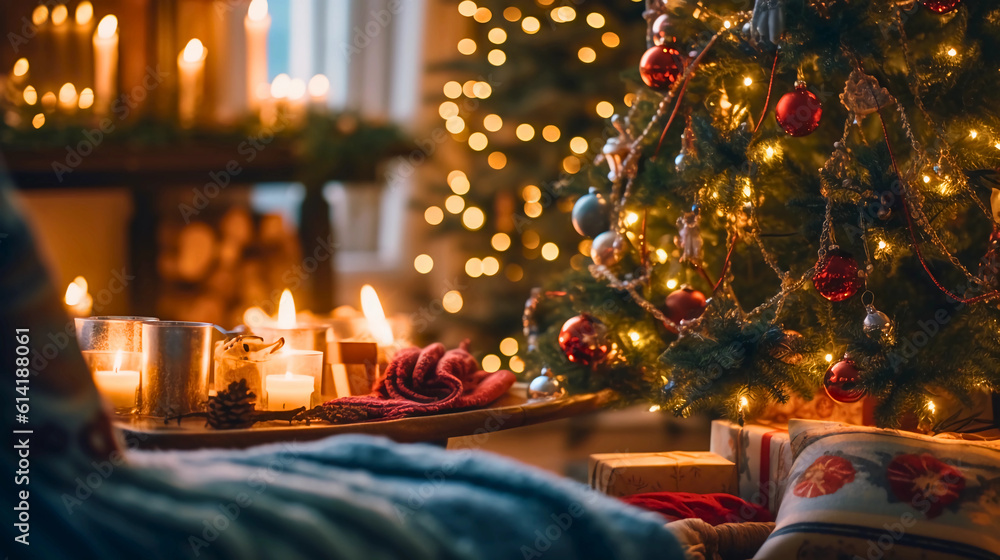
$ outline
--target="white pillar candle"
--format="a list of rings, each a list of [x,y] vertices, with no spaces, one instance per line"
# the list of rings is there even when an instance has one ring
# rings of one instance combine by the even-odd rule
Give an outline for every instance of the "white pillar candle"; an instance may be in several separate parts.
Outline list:
[[[244,24],[246,37],[247,89],[248,103],[252,113],[260,110],[262,100],[258,93],[262,84],[268,84],[267,67],[267,38],[271,22],[271,18],[268,13],[267,0],[253,0],[250,4],[247,15],[244,19]]]
[[[94,112],[99,115],[108,115],[113,98],[117,95],[118,42],[117,18],[113,15],[109,15],[102,18],[93,37],[94,61]]]
[[[301,407],[309,408],[311,396],[314,389],[314,377],[305,375],[298,375],[287,371],[284,375],[268,375],[265,379],[265,388],[268,398],[267,410],[290,410]]]
[[[112,371],[102,370],[95,371],[94,380],[99,392],[109,400],[114,408],[134,408],[136,404],[136,393],[140,383],[140,372],[132,370],[121,370],[122,352],[118,351]]]
[[[177,62],[179,74],[178,107],[180,120],[182,127],[189,128],[194,124],[204,87],[204,72],[207,50],[199,39],[191,39],[187,44],[182,52],[178,55]]]

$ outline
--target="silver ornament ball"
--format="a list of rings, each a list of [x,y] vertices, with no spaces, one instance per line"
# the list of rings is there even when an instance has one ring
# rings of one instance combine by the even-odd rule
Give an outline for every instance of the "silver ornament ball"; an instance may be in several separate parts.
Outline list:
[[[527,392],[528,398],[532,399],[560,397],[565,395],[565,389],[556,378],[543,374],[533,379],[529,384]]]
[[[606,231],[593,239],[591,250],[591,257],[596,264],[608,267],[613,266],[619,263],[624,255],[625,251],[625,244],[623,238],[617,233],[613,231]]]
[[[884,313],[878,310],[873,305],[867,305],[866,310],[867,314],[863,322],[863,329],[866,334],[871,335],[891,335],[893,328],[890,318]]]

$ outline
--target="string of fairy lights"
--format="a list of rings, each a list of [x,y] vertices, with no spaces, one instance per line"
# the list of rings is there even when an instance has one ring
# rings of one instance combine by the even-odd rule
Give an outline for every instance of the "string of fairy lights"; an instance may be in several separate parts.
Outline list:
[[[473,152],[483,153],[490,168],[499,172],[508,165],[508,156],[500,149],[491,149],[491,137],[512,130],[519,142],[563,143],[568,152],[561,162],[563,170],[571,175],[579,172],[586,154],[591,151],[590,143],[583,136],[565,137],[559,125],[552,123],[522,122],[493,113],[482,116],[481,123],[472,121],[475,115],[463,114],[462,103],[466,100],[487,100],[494,93],[490,83],[479,80],[449,80],[441,87],[446,100],[439,105],[438,114],[454,140],[467,145]],[[537,17],[524,14],[520,8],[509,5],[499,15],[471,0],[464,0],[457,5],[458,14],[490,27],[482,44],[470,37],[461,38],[456,45],[457,52],[464,56],[484,55],[491,66],[500,67],[509,62],[504,47],[511,33],[535,34],[543,31],[543,22]],[[526,276],[523,267],[515,262],[505,262],[504,254],[515,249],[518,241],[523,248],[525,258],[555,261],[562,252],[557,242],[544,240],[538,231],[529,227],[520,232],[496,230],[490,238],[491,254],[468,257],[463,271],[469,278],[492,277],[502,274],[509,282],[519,282]],[[454,169],[447,174],[447,183],[451,192],[438,204],[433,204],[424,209],[424,219],[431,226],[440,226],[451,216],[459,220],[464,229],[473,232],[483,230],[489,220],[483,209],[469,203],[466,198],[473,186],[465,171]],[[535,0],[553,24],[564,25],[573,23],[585,25],[600,33],[593,44],[579,46],[576,57],[584,64],[596,62],[602,49],[620,47],[621,39],[617,33],[605,29],[607,22],[606,16],[595,10],[584,15],[570,5],[554,5],[556,0]],[[520,348],[517,339],[509,337],[501,341],[497,352],[482,357],[482,368],[494,372],[504,366],[517,373],[524,371],[525,363],[517,354]],[[517,193],[523,215],[531,219],[540,218],[545,210],[542,188],[534,184],[520,186]],[[447,313],[458,314],[465,304],[460,292],[453,290],[442,296],[442,307]],[[590,251],[590,239],[577,245],[578,252],[570,257],[570,265],[577,270],[585,269]],[[436,264],[432,256],[423,252],[414,258],[413,267],[419,274],[429,274]],[[611,100],[599,100],[592,109],[600,118],[610,118],[616,110]],[[553,207],[565,213],[572,209],[572,200],[560,201]],[[622,100],[629,108],[636,96],[629,92]]]

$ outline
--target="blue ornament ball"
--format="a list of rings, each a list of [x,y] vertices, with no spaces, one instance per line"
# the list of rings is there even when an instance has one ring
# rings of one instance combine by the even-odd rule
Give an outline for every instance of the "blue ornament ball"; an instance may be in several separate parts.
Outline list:
[[[580,197],[575,203],[571,214],[573,226],[581,236],[594,237],[610,229],[610,218],[608,204],[606,200],[595,188],[591,187],[590,192]]]

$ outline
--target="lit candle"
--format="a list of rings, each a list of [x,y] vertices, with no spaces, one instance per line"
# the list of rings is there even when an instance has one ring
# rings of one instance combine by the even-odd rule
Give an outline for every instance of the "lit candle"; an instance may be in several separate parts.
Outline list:
[[[77,5],[74,16],[75,24],[74,33],[75,37],[74,52],[76,59],[74,66],[74,82],[78,84],[85,89],[92,85],[91,81],[93,77],[93,51],[89,47],[89,43],[92,39],[94,25],[93,18],[93,6],[90,1],[84,0]]]
[[[140,383],[140,372],[131,370],[121,370],[123,356],[121,351],[117,352],[112,372],[97,370],[94,375],[95,384],[99,390],[111,403],[114,408],[134,408],[136,403],[136,393]]]
[[[287,371],[284,375],[267,375],[265,381],[265,388],[268,398],[267,410],[290,410],[301,407],[309,408],[311,395],[314,389],[315,378],[311,376],[294,374]]]
[[[60,89],[58,95],[58,105],[61,111],[67,114],[72,114],[76,111],[79,98],[76,88],[73,83],[65,83]]]
[[[289,84],[288,105],[288,112],[289,120],[296,124],[301,124],[305,119],[307,108],[307,98],[306,100],[307,87],[305,81],[300,79],[292,79]]]
[[[314,108],[322,110],[326,108],[330,84],[329,80],[324,74],[316,74],[308,81],[308,90],[311,103]]]
[[[61,81],[71,76],[74,69],[70,59],[73,55],[70,43],[70,34],[69,13],[65,4],[58,4],[51,8],[50,16],[53,53],[52,58],[44,59],[53,63],[53,72],[57,80]]]
[[[30,65],[28,59],[22,57],[17,60],[14,65],[12,71],[12,83],[17,87],[25,81],[30,68]]]
[[[199,39],[191,39],[187,44],[182,52],[178,55],[177,62],[179,73],[179,114],[181,125],[186,128],[191,127],[194,123],[204,85],[204,70],[207,51]]]
[[[399,347],[393,333],[377,294],[373,287],[369,285],[364,285],[361,290],[361,304],[363,313],[365,317],[369,334],[377,346],[377,353],[380,370],[384,370],[395,354]]]
[[[253,0],[250,4],[247,15],[244,20],[247,51],[246,55],[247,67],[247,95],[250,108],[252,112],[259,111],[262,99],[257,95],[262,84],[267,84],[267,38],[271,22],[266,0]]]
[[[77,276],[67,287],[64,298],[64,302],[66,306],[68,314],[72,317],[89,317],[92,309],[93,300],[91,295],[88,292],[88,285],[86,279],[81,276]]]
[[[116,16],[108,15],[102,18],[93,37],[94,63],[94,112],[99,115],[105,115],[109,112],[112,100],[117,94],[118,50],[118,24]]]
[[[289,289],[285,289],[280,297],[277,318],[277,327],[281,329],[291,329],[297,327],[297,313],[293,297]]]

